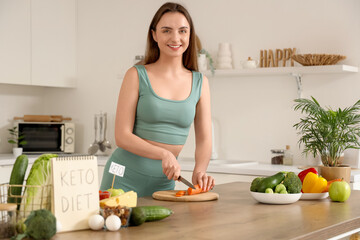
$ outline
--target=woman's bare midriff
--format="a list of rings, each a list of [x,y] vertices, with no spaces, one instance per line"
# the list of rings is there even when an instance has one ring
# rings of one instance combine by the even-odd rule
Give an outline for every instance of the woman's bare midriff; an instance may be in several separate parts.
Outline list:
[[[149,143],[156,146],[163,148],[169,151],[176,157],[179,155],[183,147],[183,145],[174,145],[162,143],[149,140],[145,139],[142,139]]]

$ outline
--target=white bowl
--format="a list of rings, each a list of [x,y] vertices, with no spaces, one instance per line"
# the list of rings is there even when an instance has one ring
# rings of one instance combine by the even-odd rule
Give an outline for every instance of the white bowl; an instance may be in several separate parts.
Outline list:
[[[303,193],[291,194],[277,194],[253,192],[250,191],[251,194],[254,199],[261,203],[274,204],[290,204],[295,202],[299,200],[302,194]]]
[[[328,191],[323,193],[303,193],[300,199],[303,200],[310,200],[323,199],[328,197],[329,195]]]

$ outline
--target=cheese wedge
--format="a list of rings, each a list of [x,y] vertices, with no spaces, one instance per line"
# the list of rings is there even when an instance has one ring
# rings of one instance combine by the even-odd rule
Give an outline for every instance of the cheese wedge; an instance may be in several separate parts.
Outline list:
[[[101,208],[108,207],[115,207],[119,206],[126,207],[136,207],[137,205],[137,193],[133,191],[129,191],[121,195],[104,199],[100,201],[100,206]]]

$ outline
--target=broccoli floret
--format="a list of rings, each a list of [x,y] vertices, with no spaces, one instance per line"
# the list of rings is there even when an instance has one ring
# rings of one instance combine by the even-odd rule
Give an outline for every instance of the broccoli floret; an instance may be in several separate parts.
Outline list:
[[[25,222],[26,228],[25,234],[30,237],[37,240],[40,239],[49,239],[56,234],[56,219],[54,215],[49,211],[44,209],[40,209],[42,210],[38,210],[32,211],[28,217]]]
[[[264,177],[258,177],[254,179],[251,184],[250,191],[255,192],[257,192],[258,186],[258,185],[263,178]]]
[[[283,181],[283,183],[286,188],[288,193],[301,193],[302,183],[299,177],[293,172],[288,172]]]
[[[282,191],[286,191],[286,188],[284,184],[281,183],[279,184],[275,187],[275,193],[280,193]]]

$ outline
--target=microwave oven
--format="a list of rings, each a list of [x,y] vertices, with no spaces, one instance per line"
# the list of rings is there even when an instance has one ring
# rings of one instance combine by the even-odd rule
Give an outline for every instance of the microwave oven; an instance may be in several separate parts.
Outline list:
[[[70,122],[18,122],[14,125],[17,126],[19,133],[24,134],[24,139],[27,143],[23,145],[18,144],[18,148],[19,147],[23,148],[23,153],[32,153],[36,154],[41,153],[74,153],[75,147],[75,124]]]

